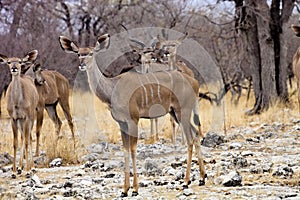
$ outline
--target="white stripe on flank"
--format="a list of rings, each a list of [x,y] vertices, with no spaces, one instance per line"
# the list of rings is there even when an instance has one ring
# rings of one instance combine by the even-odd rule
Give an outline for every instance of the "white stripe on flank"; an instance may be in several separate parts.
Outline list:
[[[173,87],[173,83],[174,85],[173,81],[172,76],[170,72],[166,70],[162,71],[165,72],[169,75],[171,84],[171,88],[170,88],[172,91]]]
[[[152,102],[154,98],[154,94],[152,85],[150,79],[149,81],[148,73],[146,77],[147,81],[150,83],[151,97]]]
[[[153,73],[150,74],[153,76],[157,83],[158,87],[158,95],[160,102],[162,102],[160,94],[160,85],[158,80],[155,74]]]
[[[149,104],[148,103],[147,92],[146,88],[140,78],[140,76],[137,76],[142,87],[143,87],[145,94],[145,105]]]

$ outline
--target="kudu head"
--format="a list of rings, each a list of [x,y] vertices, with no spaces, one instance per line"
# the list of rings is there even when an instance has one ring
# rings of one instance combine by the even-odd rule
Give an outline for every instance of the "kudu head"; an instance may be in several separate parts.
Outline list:
[[[12,76],[18,76],[22,73],[22,69],[24,66],[28,66],[33,64],[37,58],[38,54],[38,52],[37,50],[33,50],[29,52],[22,58],[14,57],[10,57],[10,58],[4,55],[1,55],[0,53],[0,63],[2,64],[6,64],[9,66]]]
[[[42,74],[43,69],[42,68],[40,64],[41,63],[37,63],[32,67],[33,73],[33,77],[36,85],[43,85],[45,82],[45,80]]]
[[[109,34],[105,34],[98,37],[97,42],[95,47],[80,47],[74,42],[68,38],[64,36],[60,36],[59,39],[60,45],[63,50],[68,53],[76,53],[79,59],[79,68],[81,71],[85,71],[90,68],[90,64],[92,60],[92,57],[94,53],[104,49],[108,49],[110,41],[110,36]]]
[[[188,33],[185,33],[185,35],[175,40],[168,40],[165,38],[161,38],[161,37],[159,34],[157,37],[158,41],[155,45],[155,49],[159,50],[163,50],[163,55],[159,56],[162,58],[162,62],[168,62],[169,58],[175,58],[175,57],[177,53],[177,49],[182,43],[186,37],[187,37]]]

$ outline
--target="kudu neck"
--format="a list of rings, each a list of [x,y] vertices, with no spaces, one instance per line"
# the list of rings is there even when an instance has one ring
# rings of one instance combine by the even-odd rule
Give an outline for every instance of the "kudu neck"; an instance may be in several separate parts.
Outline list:
[[[89,61],[91,62],[86,63],[87,67],[87,73],[89,85],[93,93],[102,101],[110,106],[111,102],[112,91],[113,89],[114,83],[114,79],[105,77],[103,73],[101,72],[96,63],[96,61],[93,56],[93,58]]]

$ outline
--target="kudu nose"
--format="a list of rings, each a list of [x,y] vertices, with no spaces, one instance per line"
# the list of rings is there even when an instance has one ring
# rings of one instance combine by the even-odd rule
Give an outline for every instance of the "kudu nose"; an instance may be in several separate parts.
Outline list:
[[[81,71],[85,71],[86,69],[86,64],[84,63],[80,63],[79,66],[79,70]]]
[[[15,72],[13,73],[18,72],[18,69],[14,64],[11,69],[11,72]]]

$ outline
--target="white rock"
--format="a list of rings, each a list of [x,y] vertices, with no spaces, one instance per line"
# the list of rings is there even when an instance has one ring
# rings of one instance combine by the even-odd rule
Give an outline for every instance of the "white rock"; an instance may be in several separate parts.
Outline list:
[[[51,167],[60,167],[62,164],[62,158],[57,158],[53,160],[49,163],[50,168]]]

